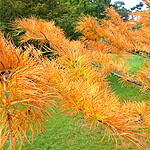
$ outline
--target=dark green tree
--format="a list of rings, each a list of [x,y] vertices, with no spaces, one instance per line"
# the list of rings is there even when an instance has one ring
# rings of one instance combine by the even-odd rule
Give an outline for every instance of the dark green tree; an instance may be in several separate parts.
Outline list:
[[[113,3],[115,4],[111,5],[115,8],[116,12],[118,12],[123,20],[126,21],[129,19],[129,15],[130,11],[129,10],[125,8],[125,3],[122,1],[117,1]]]
[[[106,8],[110,5],[111,0],[70,0],[70,4],[74,6],[75,8],[76,6],[76,12],[78,12],[82,13],[86,15],[88,14],[92,16],[95,16],[101,19],[102,18],[105,16],[102,14]]]
[[[141,2],[135,6],[130,9],[133,11],[140,11],[144,5],[143,2]]]
[[[21,18],[25,17],[27,18],[33,16],[47,20],[55,20],[57,24],[58,21],[58,27],[59,25],[58,17],[61,21],[61,19],[64,19],[64,15],[68,14],[68,17],[70,13],[69,12],[71,11],[67,3],[64,3],[60,0],[21,0],[1,0],[0,3],[0,19],[1,27],[4,27],[0,29],[7,32],[8,30],[9,32],[9,23],[15,20],[15,18]]]
[[[89,14],[93,16],[97,16],[97,17],[101,18],[104,16],[99,13],[102,13],[106,7],[110,5],[110,0],[0,0],[0,30],[1,30],[7,34],[7,33],[11,33],[11,24],[15,19],[16,18],[24,18],[24,17],[28,18],[32,16],[39,18],[44,19],[48,21],[50,20],[54,20],[55,21],[57,26],[61,27],[65,32],[67,37],[69,37],[72,39],[77,39],[79,33],[74,32],[74,30],[75,24],[82,15],[83,14]]]

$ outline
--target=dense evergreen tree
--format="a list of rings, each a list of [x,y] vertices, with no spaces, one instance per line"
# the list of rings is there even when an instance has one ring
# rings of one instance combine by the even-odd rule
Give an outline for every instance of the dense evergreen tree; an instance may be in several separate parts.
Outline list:
[[[75,6],[77,11],[84,14],[89,14],[93,16],[95,16],[99,18],[103,18],[103,15],[100,13],[103,13],[106,7],[107,8],[110,4],[111,0],[70,0],[70,4]]]
[[[3,0],[1,1],[0,2],[0,16],[1,16],[0,20],[2,29],[0,30],[7,32],[9,31],[9,27],[8,22],[9,24],[12,20],[13,22],[15,18],[29,17],[33,16],[47,20],[52,20],[56,21],[57,25],[62,27],[65,31],[66,26],[68,27],[68,31],[72,30],[72,24],[75,20],[74,19],[74,17],[72,17],[72,20],[69,17],[74,15],[71,13],[72,11],[68,4],[63,2],[62,0],[54,0],[56,1],[50,0]],[[62,24],[63,22],[62,20],[66,20],[65,21],[63,21],[67,24]],[[71,26],[68,26],[68,22],[71,25]],[[69,31],[68,33],[67,32],[68,36],[70,35]],[[70,19],[70,20],[69,21],[65,18]],[[71,23],[70,22],[71,20],[72,21]],[[61,23],[61,26],[60,24]]]
[[[141,2],[135,6],[130,9],[136,11],[137,11],[141,10],[144,4],[142,3],[144,2]]]
[[[75,23],[82,14],[89,14],[93,16],[97,16],[97,17],[101,18],[104,16],[99,13],[102,13],[106,7],[110,5],[110,0],[1,0],[0,3],[0,30],[4,31],[6,33],[10,32],[10,22],[14,21],[15,18],[21,18],[25,17],[28,18],[32,16],[36,16],[35,17],[44,19],[48,21],[53,19],[56,23],[56,25],[61,27],[65,31],[66,35],[72,39],[76,39],[78,37],[78,33],[75,33],[74,30]]]

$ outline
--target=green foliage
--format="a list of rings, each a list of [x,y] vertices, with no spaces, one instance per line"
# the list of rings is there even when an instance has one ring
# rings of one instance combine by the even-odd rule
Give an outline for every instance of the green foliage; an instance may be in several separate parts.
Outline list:
[[[11,27],[10,23],[16,18],[24,18],[24,17],[28,18],[32,16],[36,16],[34,17],[39,18],[49,21],[49,20],[53,20],[55,21],[57,26],[61,27],[65,32],[67,37],[69,37],[72,39],[77,39],[80,34],[75,32],[74,30],[75,24],[78,20],[79,17],[83,14],[89,14],[93,16],[97,16],[97,17],[101,18],[105,15],[100,15],[104,10],[108,5],[109,7],[110,0],[104,0],[106,1],[100,0],[93,0],[95,1],[87,0],[79,0],[81,1],[75,0],[55,0],[57,1],[51,0],[1,0],[0,3],[0,30],[1,30],[6,33],[10,33],[11,29]]]
[[[104,12],[105,8],[107,8],[109,5],[111,1],[109,0],[70,0],[70,4],[76,7],[76,12],[78,12],[82,13],[86,15],[88,14],[92,16],[95,16],[101,19],[102,18],[104,17],[104,14],[101,14]]]
[[[116,3],[115,1],[113,5],[112,5],[115,9],[118,14],[119,12],[119,14],[124,21],[127,21],[129,19],[129,15],[130,11],[129,9],[125,8],[125,3],[122,1],[116,1]],[[141,10],[143,6],[143,2],[141,2],[135,6],[130,9],[133,11],[140,11]]]
[[[3,0],[1,1],[0,2],[0,18],[1,26],[3,26],[3,28],[1,28],[1,30],[6,32],[6,33],[10,32],[10,22],[14,21],[15,18],[21,18],[25,17],[28,18],[32,16],[37,16],[35,17],[43,19],[48,20],[55,20],[57,25],[63,28],[64,30],[67,34],[67,36],[71,36],[73,33],[73,22],[75,22],[77,17],[78,16],[74,14],[73,15],[72,10],[67,3],[61,0],[57,1],[49,0]]]
[[[144,5],[143,2],[141,2],[135,6],[130,9],[133,11],[140,11]]]

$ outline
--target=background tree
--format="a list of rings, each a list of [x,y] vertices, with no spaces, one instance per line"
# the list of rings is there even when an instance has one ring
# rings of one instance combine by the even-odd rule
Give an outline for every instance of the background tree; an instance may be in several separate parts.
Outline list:
[[[82,14],[89,14],[100,18],[104,15],[100,15],[104,10],[105,8],[109,6],[110,2],[110,0],[104,0],[106,1],[100,0],[93,0],[95,1],[87,0],[82,1],[72,0],[54,0],[56,1],[50,0],[1,0],[0,3],[0,28],[1,30],[6,32],[6,33],[10,32],[11,25],[9,23],[15,19],[16,18],[20,18],[24,17],[28,18],[32,16],[34,16],[38,18],[44,19],[48,21],[53,19],[56,23],[56,25],[60,27],[65,31],[66,35],[72,39],[76,39],[77,38],[79,34],[74,32],[75,23]]]
[[[10,32],[11,25],[8,23],[10,23],[16,19],[14,18],[20,18],[24,17],[28,18],[32,16],[37,16],[35,17],[47,20],[55,20],[56,24],[62,28],[63,28],[66,33],[66,35],[71,37],[72,38],[76,38],[77,34],[73,32],[75,31],[73,30],[74,24],[74,22],[77,21],[78,16],[79,15],[74,13],[73,7],[70,7],[68,3],[62,0],[55,0],[57,1],[49,0],[35,0],[37,1],[31,0],[7,0],[4,0],[0,1],[0,14],[1,30],[6,32],[6,33]]]
[[[104,17],[104,14],[102,14],[106,8],[110,5],[111,0],[70,0],[70,5],[72,5],[76,7],[76,11],[82,13],[86,15],[88,14],[92,16],[98,17],[99,19]]]
[[[142,7],[144,6],[143,2],[141,2],[135,6],[130,9],[133,11],[141,11]]]
[[[113,5],[112,5],[115,9],[118,14],[119,12],[119,14],[124,21],[126,21],[130,18],[129,17],[130,10],[129,10],[124,7],[125,5],[126,4],[122,1],[116,1],[116,3],[115,1]]]

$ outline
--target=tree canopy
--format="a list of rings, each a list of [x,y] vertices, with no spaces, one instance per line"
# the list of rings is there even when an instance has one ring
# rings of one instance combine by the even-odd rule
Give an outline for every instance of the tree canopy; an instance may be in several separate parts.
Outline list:
[[[28,18],[32,16],[36,17],[37,18],[44,19],[48,21],[53,20],[57,23],[55,24],[60,27],[65,31],[66,35],[72,39],[76,39],[78,37],[78,33],[74,33],[74,27],[77,20],[84,14],[89,14],[93,16],[97,16],[97,17],[101,18],[105,15],[99,14],[102,13],[105,9],[105,8],[109,6],[110,2],[110,0],[93,0],[95,1],[87,0],[54,0],[5,0],[1,0],[0,3],[0,30],[5,31],[7,34],[10,30],[10,22],[15,20],[15,18],[24,18],[24,17]]]

